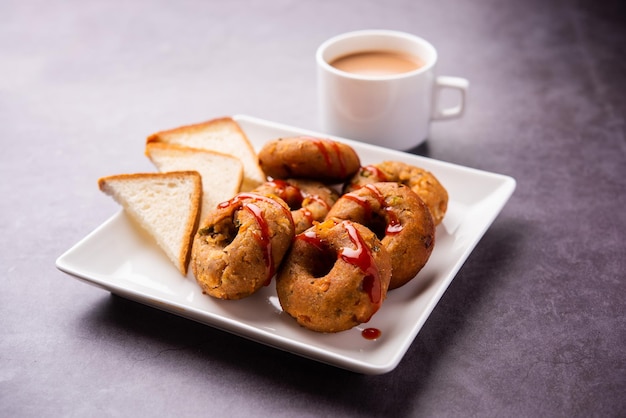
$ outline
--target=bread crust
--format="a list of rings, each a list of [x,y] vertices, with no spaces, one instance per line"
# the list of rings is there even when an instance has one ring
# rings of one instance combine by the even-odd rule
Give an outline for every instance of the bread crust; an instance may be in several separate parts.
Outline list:
[[[145,145],[145,154],[160,171],[177,171],[181,169],[186,169],[197,171],[201,175],[202,181],[203,196],[201,210],[201,220],[220,203],[231,198],[239,192],[243,179],[243,167],[239,159],[232,155],[210,150],[192,148],[180,145],[160,142],[152,142]],[[215,163],[222,167],[220,173],[215,173]],[[166,167],[175,167],[177,170],[167,170]],[[227,179],[224,174],[228,175]]]
[[[194,235],[198,227],[200,216],[200,211],[202,196],[202,188],[201,177],[199,173],[195,171],[176,171],[178,172],[158,173],[136,173],[112,175],[98,179],[98,186],[101,191],[113,197],[135,221],[151,235],[152,235],[164,251],[171,257],[172,261],[183,275],[187,275]],[[155,232],[146,226],[141,217],[140,211],[135,208],[129,206],[128,202],[121,199],[116,190],[114,183],[125,182],[147,182],[164,180],[166,181],[171,179],[175,180],[186,179],[191,179],[193,183],[192,193],[190,197],[191,202],[190,207],[190,211],[187,217],[184,221],[184,233],[181,238],[180,250],[178,254],[171,255],[162,243],[161,237],[155,236]],[[147,187],[151,183],[146,183]]]
[[[189,124],[177,127],[156,132],[147,137],[146,143],[157,142],[170,142],[171,137],[176,137],[182,134],[194,134],[205,131],[206,129],[222,125],[228,126],[228,128],[237,131],[243,136],[247,138],[245,134],[236,121],[232,117],[224,116],[197,123]],[[248,145],[252,151],[253,149],[251,145],[248,141]]]
[[[146,140],[146,144],[161,142],[215,151],[229,154],[240,159],[243,165],[244,177],[239,191],[250,191],[265,181],[266,177],[258,162],[256,152],[246,134],[236,120],[229,116],[224,116],[202,122],[181,126],[171,129],[159,131],[148,136]],[[232,136],[226,143],[215,143],[216,138],[223,139],[225,135]],[[203,137],[206,133],[210,138]]]

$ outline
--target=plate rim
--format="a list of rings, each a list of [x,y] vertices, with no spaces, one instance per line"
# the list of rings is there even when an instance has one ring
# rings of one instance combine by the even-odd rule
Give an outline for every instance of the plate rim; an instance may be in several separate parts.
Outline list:
[[[60,255],[55,262],[56,268],[62,272],[81,281],[139,303],[177,315],[286,352],[336,367],[355,372],[370,375],[384,374],[396,368],[401,361],[423,326],[476,246],[501,212],[516,188],[516,180],[511,176],[487,171],[377,146],[266,120],[243,114],[236,114],[231,117],[236,121],[305,135],[329,137],[373,152],[381,151],[424,161],[432,161],[436,164],[459,171],[470,172],[499,180],[499,186],[493,189],[492,194],[498,195],[497,206],[491,206],[490,216],[485,219],[484,226],[462,253],[445,279],[441,282],[418,320],[414,321],[402,343],[385,362],[371,363],[306,344],[280,335],[270,333],[265,330],[209,312],[202,311],[192,306],[183,306],[178,302],[166,300],[162,297],[149,296],[131,288],[125,288],[100,277],[94,277],[68,261],[73,253],[103,233],[122,217],[126,216],[122,208],[115,213]],[[249,332],[243,332],[247,328]]]

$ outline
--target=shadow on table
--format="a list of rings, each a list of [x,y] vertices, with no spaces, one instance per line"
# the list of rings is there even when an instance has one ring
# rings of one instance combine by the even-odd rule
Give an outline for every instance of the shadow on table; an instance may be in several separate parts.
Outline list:
[[[490,287],[497,285],[499,272],[514,256],[516,241],[515,226],[496,222],[487,233],[448,290],[398,367],[390,373],[378,376],[360,375],[296,356],[195,322],[112,295],[92,310],[86,319],[89,327],[111,328],[118,339],[120,333],[144,347],[149,346],[159,353],[180,357],[181,373],[197,373],[198,369],[220,370],[220,382],[226,386],[233,384],[233,390],[240,389],[242,374],[248,382],[258,381],[264,391],[277,394],[272,402],[283,403],[291,410],[324,411],[329,404],[333,410],[362,416],[407,415],[419,404],[420,397],[429,386],[430,379],[437,374],[439,361],[445,357],[447,349],[454,344],[475,307],[479,305]],[[257,387],[257,383],[246,384]]]

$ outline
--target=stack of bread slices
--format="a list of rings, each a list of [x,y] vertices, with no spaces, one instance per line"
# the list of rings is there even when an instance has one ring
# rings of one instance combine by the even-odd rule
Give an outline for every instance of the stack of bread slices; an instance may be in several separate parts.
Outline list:
[[[155,241],[183,275],[187,274],[193,238],[201,219],[221,202],[228,200],[239,192],[251,190],[265,181],[266,176],[260,168],[255,150],[237,122],[232,117],[224,117],[197,124],[184,126],[150,135],[146,142],[145,153],[159,172],[111,175],[97,180],[100,190],[109,195],[122,206],[124,210],[135,223],[153,237]]]

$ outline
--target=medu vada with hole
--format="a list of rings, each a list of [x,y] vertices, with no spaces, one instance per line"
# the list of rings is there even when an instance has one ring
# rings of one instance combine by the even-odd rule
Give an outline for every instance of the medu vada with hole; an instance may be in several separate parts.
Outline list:
[[[351,192],[367,184],[378,182],[396,182],[407,185],[425,202],[431,212],[435,226],[441,223],[447,210],[448,202],[448,195],[447,191],[435,176],[430,172],[424,169],[399,161],[385,161],[380,163],[361,167],[351,180],[344,186],[344,192]]]
[[[328,220],[317,224],[295,237],[291,249],[280,267],[276,277],[276,287],[279,300],[283,310],[297,321],[303,327],[318,332],[333,333],[350,329],[359,324],[368,322],[381,306],[386,296],[391,273],[391,262],[389,254],[374,233],[364,226],[350,221],[337,221]]]
[[[435,228],[430,211],[422,200],[408,186],[394,182],[380,182],[367,184],[360,188],[349,193],[343,194],[328,213],[327,219],[342,220],[350,220],[364,225],[373,231],[381,241],[383,246],[390,254],[392,267],[392,274],[389,289],[396,289],[411,281],[424,266],[430,257],[435,243]]]
[[[346,144],[329,139],[306,136],[279,138],[267,142],[258,153],[259,164],[266,175],[274,179],[301,178],[320,181],[329,184],[343,183],[356,174],[360,166],[360,160],[354,149]]]
[[[230,200],[219,204],[215,210],[209,213],[196,234],[192,250],[192,269],[196,280],[205,294],[221,299],[240,299],[251,295],[270,282],[276,270],[289,248],[295,234],[290,210],[286,203],[279,198],[255,193],[240,193]]]
[[[338,192],[322,183],[316,181],[300,179],[291,179],[281,180],[277,179],[268,181],[252,191],[259,193],[275,195],[285,201],[290,208],[295,227],[295,234],[302,232],[312,226],[314,222],[320,222],[324,220],[328,212],[337,200],[339,196]]]

